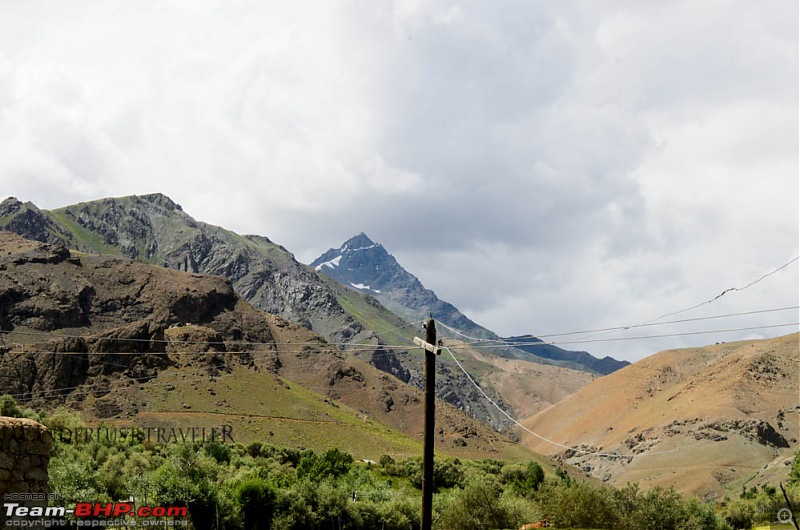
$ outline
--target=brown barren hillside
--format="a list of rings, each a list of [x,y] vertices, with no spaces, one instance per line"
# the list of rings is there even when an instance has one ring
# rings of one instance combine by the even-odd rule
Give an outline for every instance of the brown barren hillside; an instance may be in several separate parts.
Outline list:
[[[523,435],[524,444],[538,452],[556,456],[598,478],[619,485],[636,481],[644,486],[661,485],[712,497],[746,482],[751,485],[788,476],[788,460],[797,448],[800,437],[800,410],[798,333],[772,339],[724,343],[706,347],[664,351],[586,385],[574,394],[526,420],[523,424],[542,438],[529,433]],[[545,441],[542,437],[579,450],[571,451]]]
[[[569,368],[542,364],[538,362],[502,357],[483,353],[463,342],[448,338],[445,343],[470,373],[479,378],[480,387],[495,388],[504,401],[508,404],[516,417],[526,418],[566,398],[588,383],[596,379],[597,375],[585,371]],[[443,355],[440,362],[444,364],[453,363],[448,355]],[[453,371],[463,379],[466,377],[455,366]]]
[[[140,426],[179,427],[234,426],[238,441],[260,440],[280,444],[317,448],[336,446],[373,459],[383,453],[416,454],[422,431],[422,392],[328,344],[323,338],[297,324],[255,309],[234,292],[230,282],[220,277],[186,273],[123,258],[71,252],[63,247],[28,241],[0,229],[0,394],[10,394],[33,407],[52,408],[63,404],[81,412],[88,421]],[[441,401],[437,406],[437,449],[456,455],[530,459],[532,454]]]

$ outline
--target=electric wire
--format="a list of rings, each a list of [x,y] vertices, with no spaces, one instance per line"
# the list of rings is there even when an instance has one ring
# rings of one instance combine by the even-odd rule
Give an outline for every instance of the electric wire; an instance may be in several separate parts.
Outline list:
[[[760,282],[766,278],[775,274],[786,268],[793,263],[799,260],[800,256],[796,256],[784,264],[741,287],[732,287],[724,290],[716,296],[708,300],[686,308],[661,315],[653,320],[658,320],[693,310],[708,304],[712,303],[721,298],[730,292],[736,292],[745,290],[754,285]]]
[[[744,316],[800,309],[800,306],[790,306],[786,307],[742,312],[692,318],[666,321],[662,322],[654,322],[624,326],[611,327],[561,333],[547,334],[537,334],[537,338],[546,338],[560,336],[568,336],[582,334],[611,331],[634,329],[635,328],[675,324],[725,318],[740,316]]]
[[[442,327],[456,334],[472,341],[469,345],[472,347],[479,347],[483,349],[502,348],[523,346],[527,347],[544,346],[558,346],[562,345],[618,341],[626,341],[659,338],[666,338],[683,336],[756,330],[796,326],[800,326],[800,322],[786,323],[711,330],[653,335],[604,338],[558,341],[540,341],[536,342],[501,340],[490,340],[491,344],[481,344],[488,340],[469,336],[441,322],[438,322]]]

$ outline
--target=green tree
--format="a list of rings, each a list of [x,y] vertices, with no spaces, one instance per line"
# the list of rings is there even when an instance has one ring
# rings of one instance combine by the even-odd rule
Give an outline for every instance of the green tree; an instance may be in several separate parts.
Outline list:
[[[788,483],[793,486],[800,486],[800,449],[795,453],[790,472],[790,477]]]
[[[276,493],[273,487],[265,480],[257,477],[252,477],[242,482],[236,489],[236,496],[240,506],[245,530],[267,530],[271,527],[276,503]]]
[[[434,492],[442,488],[450,488],[461,485],[463,480],[464,476],[460,460],[456,459],[447,458],[434,461],[433,480],[434,478]]]
[[[229,518],[230,514],[225,511],[221,512],[221,508],[228,506],[220,501],[216,482],[217,462],[199,449],[195,444],[171,444],[166,446],[166,459],[153,473],[157,486],[156,494],[159,501],[165,504],[180,506],[187,506],[194,526],[197,530],[210,530],[218,518]]]
[[[736,499],[727,504],[723,512],[723,516],[726,523],[735,530],[752,528],[756,513],[756,508],[754,504],[743,499]]]
[[[518,495],[525,496],[529,496],[538,489],[540,485],[544,482],[544,471],[538,463],[534,462],[530,462],[526,467],[519,464],[510,464],[503,467],[500,472],[503,482],[508,486],[510,490]]]
[[[656,486],[642,496],[636,514],[636,522],[641,527],[656,530],[671,530],[679,528],[685,518],[684,502],[681,496],[672,488],[666,489]]]

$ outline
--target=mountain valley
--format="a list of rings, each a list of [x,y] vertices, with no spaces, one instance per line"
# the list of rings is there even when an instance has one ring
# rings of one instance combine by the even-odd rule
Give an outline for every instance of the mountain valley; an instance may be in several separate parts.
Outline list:
[[[371,460],[385,453],[417,455],[421,436],[423,356],[411,339],[424,333],[418,322],[434,312],[446,352],[437,358],[437,451],[464,457],[530,459],[538,452],[591,478],[617,485],[670,486],[706,497],[719,497],[742,488],[784,480],[800,437],[798,335],[661,352],[633,364],[557,348],[531,336],[503,338],[477,324],[429,290],[379,244],[360,234],[305,266],[287,250],[262,236],[244,236],[194,220],[176,203],[160,193],[87,202],[50,211],[10,198],[0,204],[0,391],[38,407],[69,406],[91,421],[127,425],[142,423],[159,427],[232,425],[238,441],[262,440],[281,445],[322,449],[337,445]],[[558,464],[539,459],[550,470]]]

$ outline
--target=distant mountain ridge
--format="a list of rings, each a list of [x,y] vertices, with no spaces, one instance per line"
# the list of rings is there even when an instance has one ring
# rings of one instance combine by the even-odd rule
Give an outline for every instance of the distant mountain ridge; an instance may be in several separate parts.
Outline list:
[[[590,371],[600,374],[607,375],[631,364],[627,361],[620,361],[608,356],[598,358],[585,351],[571,351],[547,344],[540,339],[531,335],[504,338],[503,340],[514,345],[515,348],[543,358],[564,362],[566,367],[584,367]]]
[[[471,337],[508,343],[507,348],[494,348],[493,353],[499,355],[561,366],[603,375],[611,373],[630,364],[626,361],[619,361],[610,357],[599,359],[584,351],[570,351],[544,343],[539,339],[530,335],[503,339],[493,332],[472,321],[451,304],[438,298],[433,291],[424,287],[419,279],[402,267],[393,256],[381,244],[374,242],[363,232],[345,241],[338,249],[330,249],[312,262],[311,266],[343,284],[359,291],[368,293],[378,299],[382,304],[402,317],[411,320],[422,320],[432,314],[437,320]]]

